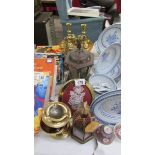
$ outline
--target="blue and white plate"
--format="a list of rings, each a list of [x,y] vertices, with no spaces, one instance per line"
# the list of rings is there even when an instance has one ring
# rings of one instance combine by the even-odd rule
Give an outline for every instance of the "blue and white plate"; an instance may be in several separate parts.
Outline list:
[[[97,53],[99,54],[100,52],[99,47],[98,49],[97,40],[94,44],[94,47]]]
[[[95,74],[91,76],[90,75],[89,82],[97,93],[102,94],[100,93],[105,93],[107,92],[116,90],[117,88],[115,81],[109,77],[105,75],[101,74]]]
[[[115,97],[114,95],[112,99],[111,96],[109,97],[111,98],[107,97],[104,99],[104,104],[102,108],[102,112],[104,115],[114,119],[120,119],[121,117],[121,106],[120,97],[119,95],[115,95]],[[101,100],[97,100],[99,101],[94,104],[99,104],[97,103],[102,102],[103,99],[99,99]],[[111,101],[116,103],[112,103],[114,104],[112,105],[108,102],[112,102],[110,101],[113,100]],[[113,108],[110,107],[113,106]]]
[[[121,69],[119,64],[113,68],[110,72],[106,73],[107,76],[113,79],[115,79],[119,77],[121,73]]]
[[[119,80],[117,84],[117,89],[120,90],[121,90],[121,80]]]
[[[96,98],[95,98],[91,104],[91,108],[95,105],[93,104],[98,104],[96,103],[100,102],[106,98],[108,98],[112,96],[119,96],[121,91],[120,90],[109,92],[105,94],[102,94]],[[121,109],[120,104],[117,108],[118,112],[116,113],[111,114],[111,111],[110,113],[108,109],[107,111],[107,109],[103,111],[104,114],[112,118],[120,118],[121,116],[120,112],[121,114]]]
[[[110,26],[109,27],[104,29],[104,30],[100,35],[97,41],[97,45],[99,50],[98,51],[99,53],[104,52],[106,48],[110,46],[111,44],[116,43],[120,43],[121,45],[121,24],[119,23],[115,24],[114,24]]]
[[[94,69],[95,73],[101,74],[105,74],[109,72],[116,66],[117,66],[118,63],[119,65],[121,54],[121,45],[117,43],[111,45],[104,51],[106,52],[102,52],[99,57],[98,60],[98,62],[94,65]]]
[[[121,91],[119,90],[115,91],[109,92],[105,94],[103,94],[101,95],[92,102],[91,106],[91,110],[94,115],[95,115],[96,119],[100,121],[102,123],[107,124],[111,124],[113,125],[119,122],[120,122],[121,118]]]

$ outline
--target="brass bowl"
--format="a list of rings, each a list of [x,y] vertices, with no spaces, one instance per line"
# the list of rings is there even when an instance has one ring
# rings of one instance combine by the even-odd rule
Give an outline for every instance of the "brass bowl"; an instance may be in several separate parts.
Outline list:
[[[66,124],[67,125],[61,128],[53,128],[46,126],[41,120],[41,128],[43,129],[44,133],[50,135],[52,138],[59,139],[65,138],[69,136],[70,134],[71,123],[70,122]]]
[[[61,132],[55,134],[51,134],[51,137],[57,139],[67,138],[70,134],[71,125],[69,122],[65,127],[64,126],[62,131],[61,129]]]
[[[53,128],[60,128],[65,126],[69,121],[71,117],[71,112],[68,106],[61,102],[49,102],[46,106],[43,111],[42,118],[42,122],[47,126]]]
[[[62,128],[54,128],[47,126],[41,119],[41,124],[40,122],[41,127],[43,130],[45,132],[52,135],[55,134],[63,133],[61,132],[64,130],[62,126]]]

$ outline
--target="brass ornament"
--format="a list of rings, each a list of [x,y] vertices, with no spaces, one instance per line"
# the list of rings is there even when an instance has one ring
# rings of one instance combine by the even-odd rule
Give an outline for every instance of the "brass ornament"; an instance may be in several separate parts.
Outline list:
[[[76,40],[77,40],[76,36],[72,33],[72,29],[71,28],[72,24],[70,23],[66,23],[67,31],[67,35],[64,39],[60,44],[60,46],[62,50],[63,53],[66,54],[70,51],[74,49],[75,47],[76,49]]]
[[[45,107],[43,111],[41,122],[41,126],[43,130],[44,131],[49,134],[54,138],[63,138],[67,137],[70,133],[71,123],[71,112],[68,106],[66,105],[62,102],[49,102]]]
[[[73,35],[72,28],[72,24],[70,23],[66,23],[67,31],[67,35],[64,39],[60,44],[61,49],[64,54],[66,55],[66,54],[74,49],[76,49],[77,45],[77,42],[80,41],[82,48],[87,51],[91,51],[92,47],[93,49],[93,44],[91,40],[87,37],[86,28],[87,30],[87,25],[85,24],[81,24],[81,34],[77,36],[76,37],[74,33]]]
[[[87,51],[91,51],[92,47],[93,49],[93,44],[91,40],[88,38],[86,33],[87,25],[85,24],[81,24],[81,28],[82,30],[81,35],[78,36],[78,40],[79,40],[83,49]]]

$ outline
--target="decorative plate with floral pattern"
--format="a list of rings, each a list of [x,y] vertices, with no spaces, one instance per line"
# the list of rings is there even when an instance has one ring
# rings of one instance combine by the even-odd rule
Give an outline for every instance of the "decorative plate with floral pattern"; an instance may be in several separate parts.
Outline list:
[[[97,46],[99,50],[96,51],[99,53],[104,52],[106,48],[110,46],[111,44],[116,43],[121,43],[121,24],[117,23],[118,24],[114,24],[110,26],[109,27],[104,29],[104,30],[100,35],[97,41]]]
[[[114,125],[119,122],[120,122],[121,118],[121,91],[119,90],[115,91],[109,92],[105,94],[103,94],[101,95],[94,100],[91,105],[91,110],[94,115],[95,115],[96,119],[100,121],[101,123],[105,124],[109,124]]]
[[[116,67],[119,64],[121,56],[121,45],[117,43],[115,43],[111,45],[104,51],[106,52],[102,52],[99,57],[98,60],[98,61],[94,66],[95,73],[101,74],[105,74],[113,70],[115,66]]]

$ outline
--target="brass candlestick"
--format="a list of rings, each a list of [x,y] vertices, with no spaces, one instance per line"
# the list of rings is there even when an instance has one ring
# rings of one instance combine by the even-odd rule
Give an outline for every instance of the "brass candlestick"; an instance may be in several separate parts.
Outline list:
[[[82,48],[86,50],[87,51],[91,51],[92,47],[93,47],[93,43],[91,41],[87,36],[86,31],[87,25],[85,24],[81,24],[81,27],[82,31],[81,35],[78,36],[78,39],[81,43]]]
[[[71,30],[72,24],[71,23],[67,23],[66,25],[67,29],[67,35],[64,39],[60,44],[62,51],[66,54],[70,51],[74,49],[75,47],[76,49],[76,40],[77,40],[76,36],[72,33],[72,28]]]

